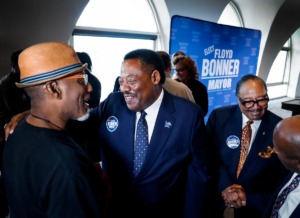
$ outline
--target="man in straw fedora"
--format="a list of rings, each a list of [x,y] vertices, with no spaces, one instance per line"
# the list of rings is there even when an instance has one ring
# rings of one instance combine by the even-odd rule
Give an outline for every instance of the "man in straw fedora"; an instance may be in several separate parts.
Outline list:
[[[101,179],[93,163],[84,151],[69,135],[65,128],[68,121],[72,119],[79,120],[85,120],[88,116],[89,106],[85,102],[89,99],[92,88],[84,71],[87,65],[80,62],[73,48],[66,44],[54,42],[47,42],[34,45],[24,50],[19,56],[20,78],[20,83],[16,83],[17,87],[24,88],[31,100],[31,106],[30,115],[17,126],[12,135],[8,137],[5,147],[3,176],[10,212],[10,217],[94,217],[102,217],[103,213],[102,202],[103,192]]]

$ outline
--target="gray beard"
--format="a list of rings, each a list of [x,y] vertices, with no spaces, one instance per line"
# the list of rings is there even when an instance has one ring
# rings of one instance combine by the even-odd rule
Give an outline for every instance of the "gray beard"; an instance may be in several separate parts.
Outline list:
[[[88,109],[87,113],[80,117],[75,120],[80,121],[82,121],[80,122],[87,120],[89,118],[90,114],[89,115],[89,111]]]

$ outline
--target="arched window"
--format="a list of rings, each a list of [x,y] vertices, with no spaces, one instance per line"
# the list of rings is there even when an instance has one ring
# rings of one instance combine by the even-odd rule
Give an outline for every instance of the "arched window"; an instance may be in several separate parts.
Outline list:
[[[290,53],[290,44],[288,40],[280,51],[275,59],[271,68],[266,82],[268,86],[270,98],[274,98],[283,97],[287,95],[287,85],[289,78],[290,67],[289,63]],[[238,8],[232,0],[230,3],[228,3],[221,15],[218,22],[219,24],[223,24],[240,27],[244,27],[243,20]]]
[[[279,52],[276,58],[273,63],[268,75],[266,83],[267,83],[269,92],[273,94],[269,95],[273,98],[286,97],[287,95],[288,89],[288,85],[290,73],[290,40],[288,40],[284,45],[282,49]]]
[[[267,83],[270,84],[283,83],[287,83],[289,78],[288,77],[289,68],[290,68],[289,64],[287,62],[289,54],[290,46],[289,40],[288,40],[278,54],[275,60],[274,61],[267,79]]]
[[[101,102],[107,97],[109,93],[113,91],[115,80],[120,73],[121,63],[125,54],[130,51],[139,48],[160,49],[158,41],[159,31],[155,18],[157,17],[152,9],[150,0],[90,0],[77,22],[72,38],[70,43],[74,46],[75,50],[79,52],[87,52],[90,56],[92,60],[92,71],[102,83]]]
[[[236,5],[232,2],[231,2],[227,4],[227,5],[223,11],[218,21],[219,24],[223,24],[228,25],[239,27],[244,27],[243,21],[239,11]]]

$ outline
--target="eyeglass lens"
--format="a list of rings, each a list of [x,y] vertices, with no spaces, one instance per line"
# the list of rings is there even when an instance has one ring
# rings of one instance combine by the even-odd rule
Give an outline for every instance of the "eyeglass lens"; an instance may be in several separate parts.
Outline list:
[[[255,101],[245,101],[240,98],[239,99],[242,105],[246,108],[250,108],[254,106],[254,104],[257,104],[262,107],[265,106],[266,106],[266,105],[269,100],[269,98],[260,99]]]

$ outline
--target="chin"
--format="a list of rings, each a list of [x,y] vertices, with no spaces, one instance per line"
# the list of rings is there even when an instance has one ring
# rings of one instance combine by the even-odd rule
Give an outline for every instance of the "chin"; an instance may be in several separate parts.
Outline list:
[[[80,117],[75,120],[79,121],[84,121],[88,119],[89,117],[89,111],[87,111],[87,113]]]

